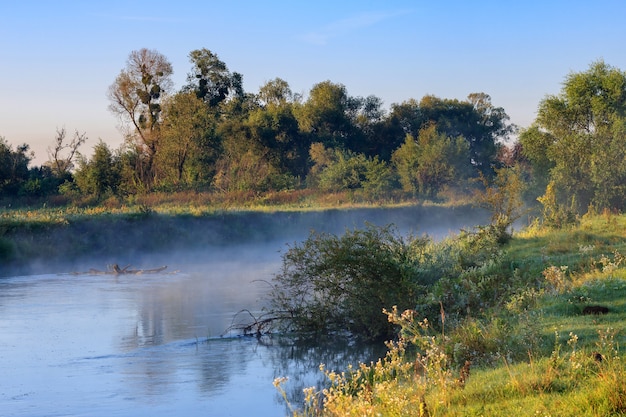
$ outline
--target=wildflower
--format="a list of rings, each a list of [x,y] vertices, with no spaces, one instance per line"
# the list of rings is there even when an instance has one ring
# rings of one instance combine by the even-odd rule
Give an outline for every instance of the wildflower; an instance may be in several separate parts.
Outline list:
[[[275,378],[273,382],[273,385],[277,388],[281,385],[287,381],[288,381],[288,377],[277,377],[279,378]]]

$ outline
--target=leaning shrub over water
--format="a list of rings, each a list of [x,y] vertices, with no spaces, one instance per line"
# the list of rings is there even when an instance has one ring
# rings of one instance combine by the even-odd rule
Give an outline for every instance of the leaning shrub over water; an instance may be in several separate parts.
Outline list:
[[[392,226],[380,227],[369,225],[363,230],[346,231],[342,236],[313,232],[307,240],[290,248],[283,256],[282,268],[275,278],[275,284],[271,296],[274,310],[287,318],[286,323],[295,330],[300,332],[345,331],[371,339],[393,338],[394,328],[382,311],[395,305],[402,309],[411,308],[433,282],[433,276],[420,270],[423,254],[432,241],[428,238],[401,237]]]

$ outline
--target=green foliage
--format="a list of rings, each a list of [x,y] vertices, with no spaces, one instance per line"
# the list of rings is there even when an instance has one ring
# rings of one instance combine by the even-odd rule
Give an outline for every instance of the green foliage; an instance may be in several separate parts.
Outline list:
[[[404,191],[417,195],[419,191],[419,182],[418,184],[416,173],[419,167],[419,149],[416,141],[411,135],[407,135],[405,141],[392,155],[392,161],[399,177],[400,182]]]
[[[614,312],[605,317],[585,317],[561,307],[570,303],[566,295],[556,297],[537,291],[524,291],[504,309],[481,320],[469,317],[456,325],[437,330],[430,323],[411,310],[400,311],[395,308],[388,312],[389,320],[400,327],[398,342],[388,343],[389,355],[375,363],[350,366],[346,372],[328,371],[321,367],[329,381],[328,387],[320,391],[310,388],[305,389],[306,401],[302,412],[294,411],[294,416],[379,415],[404,416],[448,416],[469,415],[498,416],[511,414],[526,416],[547,415],[576,416],[623,415],[626,411],[626,367],[620,345],[625,314],[613,306],[622,304],[620,294],[624,286],[623,280],[600,279],[596,282],[586,282],[580,287],[596,302],[608,303]],[[559,305],[559,314],[545,310],[547,304]],[[441,322],[448,323],[447,314],[441,310]],[[618,269],[622,257],[613,262]]]
[[[190,51],[189,57],[190,61],[193,65],[192,70],[188,75],[187,79],[188,83],[184,90],[194,92],[198,98],[208,104],[209,106],[214,107],[225,101],[229,96],[236,95],[242,95],[241,75],[235,73],[231,73],[224,62],[219,59],[218,55],[205,48],[197,50]]]
[[[536,124],[539,129],[524,137],[525,147],[538,165],[548,166],[544,158],[538,154],[543,151],[551,164],[550,179],[559,191],[555,195],[557,203],[561,205],[575,201],[576,205],[573,209],[579,214],[592,203],[597,209],[623,209],[626,173],[623,162],[626,157],[626,132],[625,127],[626,103],[626,73],[599,61],[592,64],[587,71],[568,75],[558,96],[549,96],[540,103]]]
[[[136,176],[145,188],[149,188],[153,185],[155,177],[154,160],[159,150],[160,134],[160,127],[162,120],[162,99],[170,92],[173,69],[166,57],[155,50],[143,48],[130,53],[126,65],[109,88],[108,95],[110,102],[109,109],[129,125],[127,136],[128,142],[136,147],[136,152],[141,155],[136,164]]]
[[[527,199],[531,201],[542,195],[545,191],[550,178],[550,171],[555,165],[554,161],[550,159],[546,151],[554,142],[554,138],[548,133],[542,130],[538,126],[534,125],[521,131],[519,137],[519,144],[523,156],[528,162],[529,177],[526,184],[528,195]]]
[[[317,141],[328,147],[347,148],[346,140],[357,133],[354,125],[351,120],[350,115],[356,103],[348,94],[345,86],[341,84],[336,84],[329,81],[325,81],[317,84],[311,88],[308,100],[301,105],[296,107],[295,113],[301,131],[307,134],[314,134]]]
[[[298,122],[294,114],[294,106],[291,102],[287,102],[285,97],[278,92],[274,93],[281,95],[275,98],[265,97],[270,103],[251,111],[245,125],[249,128],[249,138],[267,150],[268,158],[281,172],[299,177],[304,177],[308,170],[308,163],[307,158],[309,146],[306,136],[301,133],[298,127]],[[286,91],[283,95],[289,95]]]
[[[161,130],[161,140],[159,146],[159,151],[155,158],[155,168],[159,185],[173,185],[187,188],[200,184],[208,185],[211,181],[215,170],[215,163],[220,151],[219,141],[216,134],[216,123],[214,114],[209,111],[203,101],[198,98],[192,93],[179,93],[165,101],[163,110],[164,120]]]
[[[116,194],[120,181],[120,168],[118,160],[104,142],[100,141],[94,148],[95,152],[91,160],[80,159],[79,164],[79,168],[75,174],[75,180],[76,184],[83,194],[93,196],[99,199],[108,194]]]
[[[219,190],[226,192],[243,191],[253,191],[262,192],[272,190],[281,190],[294,188],[297,180],[288,173],[284,173],[274,164],[267,148],[251,140],[238,140],[233,138],[222,143],[226,152],[216,163],[216,173],[212,185]],[[243,152],[242,148],[248,149]]]
[[[471,163],[485,176],[490,177],[495,164],[499,146],[497,141],[505,141],[511,133],[515,132],[516,127],[508,123],[509,117],[502,108],[493,106],[490,95],[483,93],[473,93],[468,96],[466,102],[454,99],[443,99],[433,96],[425,96],[419,103],[421,117],[423,121],[420,125],[420,130],[431,124],[435,124],[439,132],[448,137],[454,138],[463,137],[468,143]]]
[[[306,178],[311,186],[332,192],[345,192],[365,200],[388,198],[396,193],[398,174],[390,163],[391,157],[408,134],[418,137],[419,131],[433,125],[450,141],[418,138],[421,160],[416,181],[419,197],[435,198],[441,189],[450,185],[466,184],[472,166],[488,172],[497,154],[497,141],[505,139],[513,130],[503,109],[493,106],[490,97],[483,93],[471,94],[465,101],[442,99],[432,96],[392,106],[392,113],[387,116],[381,99],[375,96],[359,97],[351,96],[344,85],[327,81],[313,85],[306,98],[293,92],[286,81],[276,78],[260,88],[258,94],[246,93],[243,88],[243,75],[230,71],[217,54],[205,48],[190,51],[191,66],[186,85],[177,92],[172,90],[172,64],[157,50],[143,49],[131,51],[125,65],[109,88],[110,110],[121,119],[121,130],[126,139],[126,147],[120,152],[119,193],[126,195],[155,191],[204,190],[265,192],[304,187]],[[23,188],[19,185],[10,192],[21,192],[22,196],[45,196],[65,180],[72,181],[73,157],[78,146],[84,142],[85,136],[78,133],[70,144],[64,143],[65,130],[61,130],[48,165],[56,176],[64,176],[53,186],[40,178],[35,178]],[[321,169],[307,157],[312,143],[320,143],[327,149],[343,153],[336,155],[335,163],[319,178]],[[82,178],[82,189],[87,182]]]
[[[276,277],[271,297],[274,310],[289,318],[287,324],[300,331],[310,332],[331,331],[346,331],[372,339],[387,338],[393,335],[394,330],[381,311],[396,305],[406,308],[412,307],[427,283],[419,270],[419,255],[428,243],[428,239],[402,238],[390,227],[380,228],[369,225],[365,230],[348,231],[342,236],[313,233],[303,243],[292,246],[284,255],[281,271]]]
[[[395,181],[395,176],[387,164],[377,158],[369,158],[362,154],[358,154],[348,151],[342,151],[338,149],[326,148],[319,142],[311,146],[310,154],[314,164],[308,182],[323,191],[330,192],[363,189],[369,196],[380,197],[393,188]]]
[[[452,138],[438,132],[436,125],[430,125],[420,131],[417,140],[408,134],[403,145],[394,152],[392,159],[400,178],[404,191],[428,198],[434,198],[446,186],[453,185],[462,178],[467,178],[471,168],[470,160],[469,147],[467,143],[462,137]]]
[[[28,165],[32,157],[29,153],[29,146],[25,144],[19,145],[15,150],[4,138],[0,136],[0,195],[16,195],[22,185],[28,178]]]
[[[537,199],[543,206],[543,220],[546,225],[552,227],[559,228],[577,223],[577,210],[575,198],[573,196],[569,207],[564,204],[559,202],[559,198],[557,196],[557,182],[551,181],[546,188],[545,194]]]
[[[495,234],[496,232],[498,242],[505,243],[511,238],[511,231],[509,230],[513,223],[522,216],[524,204],[523,195],[526,185],[523,181],[519,165],[514,167],[501,168],[495,170],[495,175],[490,183],[481,173],[481,177],[484,186],[484,190],[477,191],[475,198],[478,205],[490,211],[491,215],[490,227]]]
[[[389,336],[393,329],[380,316],[381,309],[396,305],[402,308],[415,308],[423,317],[436,318],[441,307],[445,308],[451,322],[457,322],[469,312],[478,313],[500,305],[526,284],[524,276],[512,275],[503,257],[501,231],[491,224],[440,242],[433,242],[427,238],[406,240],[394,235],[390,227],[378,228],[370,226],[365,230],[356,230],[341,236],[314,233],[303,244],[292,247],[283,257],[282,271],[277,275],[275,288],[271,296],[274,310],[286,316],[288,324],[301,331],[329,331],[346,330],[354,334],[371,338]]]

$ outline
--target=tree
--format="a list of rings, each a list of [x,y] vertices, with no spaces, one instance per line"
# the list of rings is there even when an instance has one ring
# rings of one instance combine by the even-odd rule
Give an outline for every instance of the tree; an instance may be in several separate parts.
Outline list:
[[[480,206],[491,212],[491,221],[489,227],[499,243],[505,243],[512,237],[508,229],[522,216],[524,203],[522,197],[527,184],[523,181],[523,174],[520,166],[496,168],[496,175],[490,183],[485,177],[481,177],[485,189],[476,192],[476,200]]]
[[[215,163],[219,154],[219,143],[216,133],[216,121],[213,113],[207,111],[206,104],[191,92],[180,92],[169,98],[164,102],[163,109],[162,142],[156,159],[157,169],[160,173],[160,183],[170,183],[190,186],[198,183],[209,184],[215,171]]]
[[[293,177],[277,168],[272,162],[268,149],[257,142],[244,137],[228,136],[223,143],[224,151],[216,165],[216,173],[213,184],[217,189],[228,192],[235,191],[256,191],[263,192],[271,190],[279,190],[293,188],[295,181]]]
[[[65,128],[57,129],[57,134],[54,147],[48,149],[49,160],[46,165],[49,166],[55,176],[60,177],[66,177],[74,167],[74,157],[75,157],[79,147],[88,139],[85,132],[81,133],[77,130],[76,130],[70,143],[65,142],[66,132]],[[63,155],[67,149],[67,154]]]
[[[294,102],[294,95],[288,83],[280,78],[276,78],[273,80],[269,81],[259,89],[258,98],[266,105],[273,105],[278,106]]]
[[[392,162],[398,174],[400,183],[402,186],[403,191],[417,195],[419,192],[419,184],[415,174],[419,168],[419,149],[416,141],[412,135],[407,134],[404,143],[393,153]]]
[[[309,138],[300,132],[297,119],[294,113],[294,103],[290,100],[291,94],[287,84],[280,81],[275,81],[267,84],[261,88],[264,105],[250,111],[245,124],[249,128],[250,138],[269,150],[267,154],[273,164],[281,171],[297,177],[305,177],[308,166],[307,160],[309,144]]]
[[[387,193],[396,186],[396,179],[393,172],[386,162],[380,161],[377,157],[371,158],[364,155],[345,150],[334,148],[326,148],[320,143],[311,144],[310,156],[314,164],[307,179],[309,186],[316,187],[324,191],[330,191],[334,192],[352,190],[362,190],[368,197],[378,197]]]
[[[550,201],[570,206],[573,200],[579,212],[592,205],[598,208],[623,209],[626,195],[626,167],[624,163],[626,157],[626,73],[610,66],[602,61],[592,63],[588,71],[569,74],[566,78],[560,94],[547,97],[540,103],[534,129],[524,136],[524,147],[532,153],[535,161],[542,161],[533,150],[543,147],[551,164],[550,179],[554,196],[550,195]]]
[[[515,125],[509,123],[510,118],[502,107],[496,107],[492,104],[490,96],[485,93],[473,93],[468,95],[467,99],[472,105],[474,110],[478,115],[478,124],[477,135],[473,137],[470,143],[470,149],[473,163],[479,167],[483,173],[487,173],[488,167],[492,169],[498,167],[497,160],[498,152],[503,143],[507,141],[510,135],[516,133],[518,129]]]
[[[422,128],[429,124],[433,123],[437,125],[437,130],[449,137],[464,137],[469,146],[472,164],[481,172],[488,177],[493,176],[496,166],[499,144],[507,140],[509,135],[516,131],[516,127],[508,123],[509,118],[503,109],[492,105],[490,96],[484,93],[474,93],[469,95],[467,101],[443,99],[433,96],[425,96],[420,102],[420,116],[423,121]]]
[[[296,115],[301,131],[312,136],[311,143],[320,142],[326,146],[348,148],[348,141],[355,141],[350,137],[357,133],[351,117],[357,108],[357,103],[348,94],[344,85],[326,81],[317,84],[310,90],[308,99],[303,104],[296,107]]]
[[[15,151],[5,138],[0,136],[0,191],[1,195],[16,195],[21,185],[28,180],[29,171],[28,166],[33,156],[32,152],[29,152],[29,146],[26,144],[18,145]]]
[[[390,156],[387,150],[394,142],[389,140],[388,132],[385,129],[385,112],[383,108],[383,101],[377,96],[371,95],[364,98],[358,98],[354,99],[358,107],[353,121],[360,134],[353,136],[357,141],[350,141],[348,145],[351,150],[358,153],[362,153],[369,157],[377,157],[384,161],[388,161]]]
[[[199,99],[214,107],[225,101],[229,96],[244,97],[242,75],[238,73],[231,73],[224,62],[219,59],[218,55],[205,48],[191,51],[189,55],[190,61],[193,65],[191,72],[187,76],[188,85],[186,86],[186,90],[194,91]]]
[[[468,178],[471,166],[469,146],[463,137],[451,138],[442,133],[438,132],[436,125],[430,125],[420,131],[417,141],[408,134],[404,144],[393,154],[392,159],[396,167],[404,190],[429,198],[435,197],[445,186],[460,183]]]
[[[161,102],[172,87],[171,76],[173,72],[172,66],[165,56],[156,51],[143,48],[130,54],[126,64],[126,68],[121,71],[113,84],[109,87],[108,96],[111,103],[109,109],[124,121],[131,123],[132,129],[127,136],[136,147],[141,157],[138,161],[137,171],[141,180],[146,187],[150,188],[155,178],[153,163],[159,147],[161,116]]]
[[[521,131],[519,137],[519,143],[523,157],[528,161],[529,165],[530,177],[528,183],[529,198],[533,200],[545,193],[550,177],[550,172],[555,165],[554,160],[551,159],[547,151],[554,144],[554,139],[551,134],[541,129],[535,124],[534,125]]]
[[[83,158],[79,158],[79,167],[74,176],[77,185],[83,194],[95,196],[98,200],[109,194],[115,194],[120,184],[120,169],[119,158],[115,157],[107,145],[101,139],[94,148],[94,154],[90,160]]]

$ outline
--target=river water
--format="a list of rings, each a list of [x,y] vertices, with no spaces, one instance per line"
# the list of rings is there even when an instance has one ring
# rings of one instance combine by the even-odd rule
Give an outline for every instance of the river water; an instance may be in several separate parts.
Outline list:
[[[274,378],[286,376],[290,379],[284,386],[289,400],[296,408],[302,399],[301,388],[324,383],[324,377],[317,368],[321,362],[328,368],[342,370],[347,364],[373,360],[383,353],[377,346],[347,346],[337,341],[306,343],[280,336],[244,337],[228,329],[248,313],[237,313],[245,309],[256,315],[262,310],[269,282],[279,269],[285,242],[269,241],[261,245],[237,245],[199,250],[182,258],[179,253],[147,256],[137,268],[169,265],[163,273],[138,275],[96,275],[67,273],[81,271],[59,271],[54,273],[0,278],[0,416],[285,416],[290,414],[288,405],[272,384]],[[441,226],[427,222],[418,229],[422,233],[441,233]],[[458,219],[456,226],[448,224],[446,234],[470,225],[467,219]],[[104,270],[106,265],[93,265]]]

